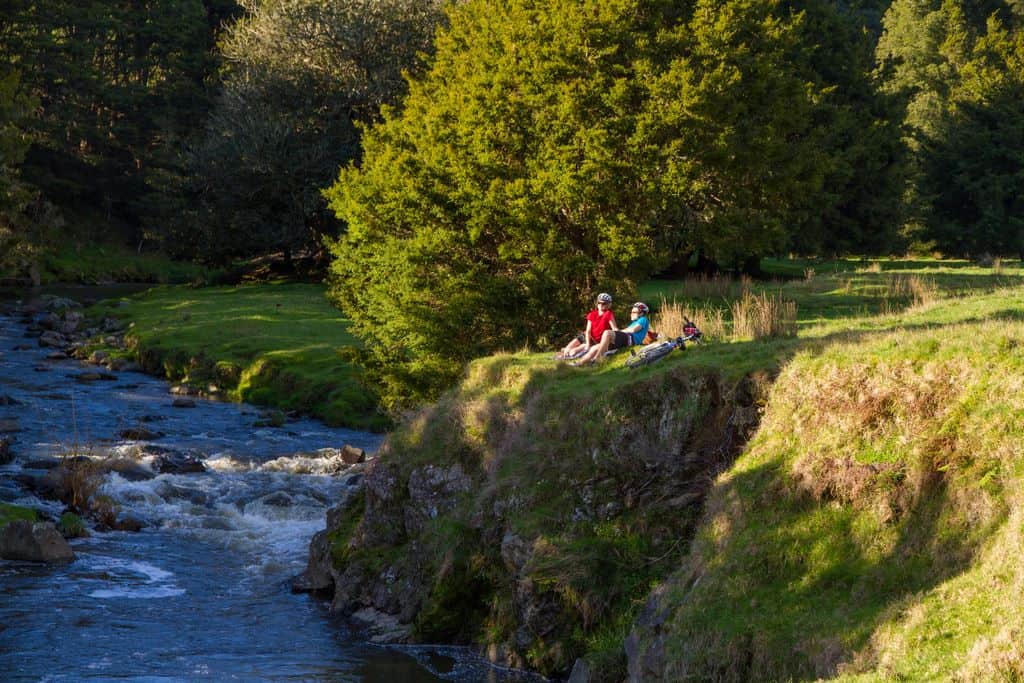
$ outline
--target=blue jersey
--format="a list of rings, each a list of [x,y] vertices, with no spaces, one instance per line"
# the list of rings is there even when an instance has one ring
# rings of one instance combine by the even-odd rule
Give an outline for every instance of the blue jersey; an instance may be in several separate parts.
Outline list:
[[[646,316],[641,316],[632,321],[628,327],[639,326],[635,332],[628,332],[632,337],[633,345],[641,345],[645,338],[650,325],[649,320]]]

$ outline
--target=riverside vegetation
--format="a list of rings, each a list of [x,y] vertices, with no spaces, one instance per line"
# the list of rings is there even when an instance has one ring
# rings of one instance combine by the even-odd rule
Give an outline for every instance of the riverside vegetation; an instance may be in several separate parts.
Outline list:
[[[389,424],[388,418],[378,410],[374,393],[360,381],[360,372],[344,355],[359,344],[348,332],[346,319],[326,301],[322,286],[292,283],[241,286],[155,288],[125,300],[103,302],[89,310],[92,318],[117,317],[133,323],[125,336],[125,348],[111,347],[100,340],[88,348],[135,359],[145,370],[191,386],[200,391],[288,411],[306,412],[332,424],[379,431]]]
[[[450,639],[478,643],[497,661],[562,675],[577,667],[593,680],[780,680],[838,676],[853,680],[1006,679],[1024,675],[1020,616],[1013,598],[1020,586],[1020,436],[1024,295],[1019,264],[980,268],[964,262],[856,261],[776,264],[805,276],[774,285],[705,280],[647,284],[646,292],[700,296],[685,303],[716,343],[684,351],[644,370],[628,371],[619,357],[592,371],[553,365],[547,353],[506,353],[472,362],[459,385],[392,433],[366,478],[363,494],[350,500],[312,544],[310,568],[339,610],[354,612],[380,639]],[[753,315],[743,336],[732,317],[773,299],[795,305],[796,320],[775,327],[798,334],[760,338]]]

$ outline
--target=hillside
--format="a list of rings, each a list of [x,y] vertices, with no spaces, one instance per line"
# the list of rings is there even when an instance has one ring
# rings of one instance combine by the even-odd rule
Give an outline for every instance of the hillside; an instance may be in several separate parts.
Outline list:
[[[805,323],[796,339],[724,342],[690,349],[650,368],[630,372],[618,357],[596,371],[553,366],[546,355],[525,353],[500,355],[472,363],[460,387],[392,433],[348,513],[331,515],[334,525],[314,541],[313,556],[336,609],[357,614],[381,639],[458,640],[478,643],[497,661],[563,675],[576,665],[597,680],[693,680],[806,679],[820,677],[978,678],[1021,671],[1016,604],[1019,466],[1024,289],[994,287],[947,287],[940,296],[892,312]]]

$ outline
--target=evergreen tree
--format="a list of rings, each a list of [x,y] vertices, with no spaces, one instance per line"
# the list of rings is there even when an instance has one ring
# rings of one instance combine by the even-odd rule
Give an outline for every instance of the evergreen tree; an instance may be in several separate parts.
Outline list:
[[[935,134],[922,144],[921,194],[929,200],[926,237],[945,253],[959,256],[1012,255],[1024,258],[1024,34],[1010,32],[994,18],[989,21],[986,34],[977,41],[970,58],[961,69],[959,82],[950,93],[948,109],[937,125]]]
[[[413,80],[401,111],[386,110],[384,121],[365,134],[363,165],[346,168],[327,195],[349,231],[334,247],[333,294],[368,343],[368,360],[392,402],[425,399],[455,379],[465,360],[493,350],[553,338],[578,314],[578,307],[599,288],[630,294],[634,281],[665,265],[674,251],[700,248],[721,258],[739,258],[786,241],[786,216],[821,186],[824,167],[814,152],[813,107],[819,93],[795,61],[799,21],[770,0],[698,1],[692,4],[633,0],[514,0],[500,4],[472,0],[450,8],[450,28],[437,36],[435,60],[423,78]]]
[[[21,173],[21,166],[30,143],[30,136],[27,130],[38,102],[21,90],[18,72],[9,71],[0,75],[0,272],[9,273],[24,272],[38,251],[49,228],[57,225],[60,219],[49,204],[43,200],[39,192],[24,180]]]
[[[1017,52],[1022,16],[1020,2],[947,0],[896,0],[885,17],[885,29],[878,51],[887,79],[887,88],[904,102],[907,143],[911,156],[911,174],[907,196],[908,234],[922,246],[938,248],[950,255],[982,255],[988,253],[1020,253],[1020,206],[1015,200],[1020,181],[1020,131],[1023,112],[1020,107],[1020,70]]]
[[[156,163],[166,163],[168,142],[182,137],[205,117],[207,81],[213,62],[209,49],[214,39],[211,25],[225,10],[225,0],[120,0],[116,2],[53,0],[8,0],[0,10],[0,23],[3,27],[0,55],[21,70],[23,82],[40,101],[40,116],[33,122],[34,140],[25,160],[24,177],[54,200],[76,212],[76,224],[93,217],[107,229],[125,225],[124,238],[138,238],[138,227],[149,220],[145,204],[138,201],[153,192],[150,170]]]

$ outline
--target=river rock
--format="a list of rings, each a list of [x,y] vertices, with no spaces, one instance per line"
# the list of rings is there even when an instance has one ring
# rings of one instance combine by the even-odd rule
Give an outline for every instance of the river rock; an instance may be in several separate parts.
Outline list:
[[[51,312],[62,312],[69,309],[82,307],[80,303],[72,299],[59,297],[52,295],[44,295],[40,298],[45,310]]]
[[[109,354],[105,351],[100,350],[96,350],[91,353],[88,358],[89,362],[96,364],[101,363],[108,358]]]
[[[51,562],[68,562],[74,560],[74,552],[52,522],[32,522],[25,520],[18,520],[5,525],[0,531],[0,559],[53,563]]]
[[[291,586],[293,592],[314,592],[327,590],[333,587],[334,582],[331,571],[332,563],[329,531],[326,529],[314,535],[310,543],[307,567],[305,571],[292,579]]]
[[[5,406],[20,405],[21,402],[8,395],[0,395],[0,406]]]
[[[148,526],[146,522],[140,518],[130,513],[118,517],[113,526],[115,530],[134,532],[140,531]]]
[[[124,331],[125,324],[116,318],[106,317],[102,321],[101,325],[103,331],[107,333]]]
[[[163,437],[165,433],[141,427],[123,429],[119,434],[121,438],[129,440],[144,441],[156,440]]]
[[[194,400],[186,398],[177,398],[172,401],[171,406],[177,408],[196,408],[196,403]]]
[[[92,371],[72,375],[74,379],[79,382],[85,383],[97,381],[113,381],[117,379],[116,375],[108,373]]]
[[[52,361],[66,360],[70,357],[63,351],[55,351],[47,354],[46,359]]]
[[[0,437],[0,465],[4,465],[11,462],[14,454],[11,448],[11,439],[4,437]]]
[[[356,624],[366,631],[370,641],[376,643],[403,643],[409,641],[411,634],[411,626],[400,622],[397,616],[376,610],[370,606],[354,612],[351,617]]]
[[[118,458],[105,463],[111,472],[115,472],[125,480],[134,482],[150,480],[156,476],[152,471],[129,458]]]
[[[61,333],[54,331],[48,331],[43,333],[39,337],[39,346],[44,347],[64,348],[68,345],[68,341]]]
[[[343,461],[347,464],[351,465],[365,462],[366,458],[365,450],[346,444],[342,447],[340,455]]]
[[[575,662],[569,677],[566,683],[591,683],[593,679],[589,666],[585,660],[578,658]]]
[[[65,335],[70,335],[76,333],[85,317],[81,312],[68,310],[64,315],[63,321],[59,328],[60,332]]]
[[[37,321],[27,326],[30,330],[34,329],[57,330],[61,324],[61,319],[56,313],[49,313],[42,316]]]
[[[199,391],[198,388],[183,384],[178,384],[170,387],[168,391],[173,395],[186,396],[191,396],[198,395]]]
[[[193,455],[172,452],[160,455],[154,458],[152,466],[153,470],[161,474],[179,474],[202,473],[206,472],[207,468],[198,458]]]
[[[4,419],[0,419],[0,434],[9,433],[21,431],[21,428],[16,418],[6,418]]]

